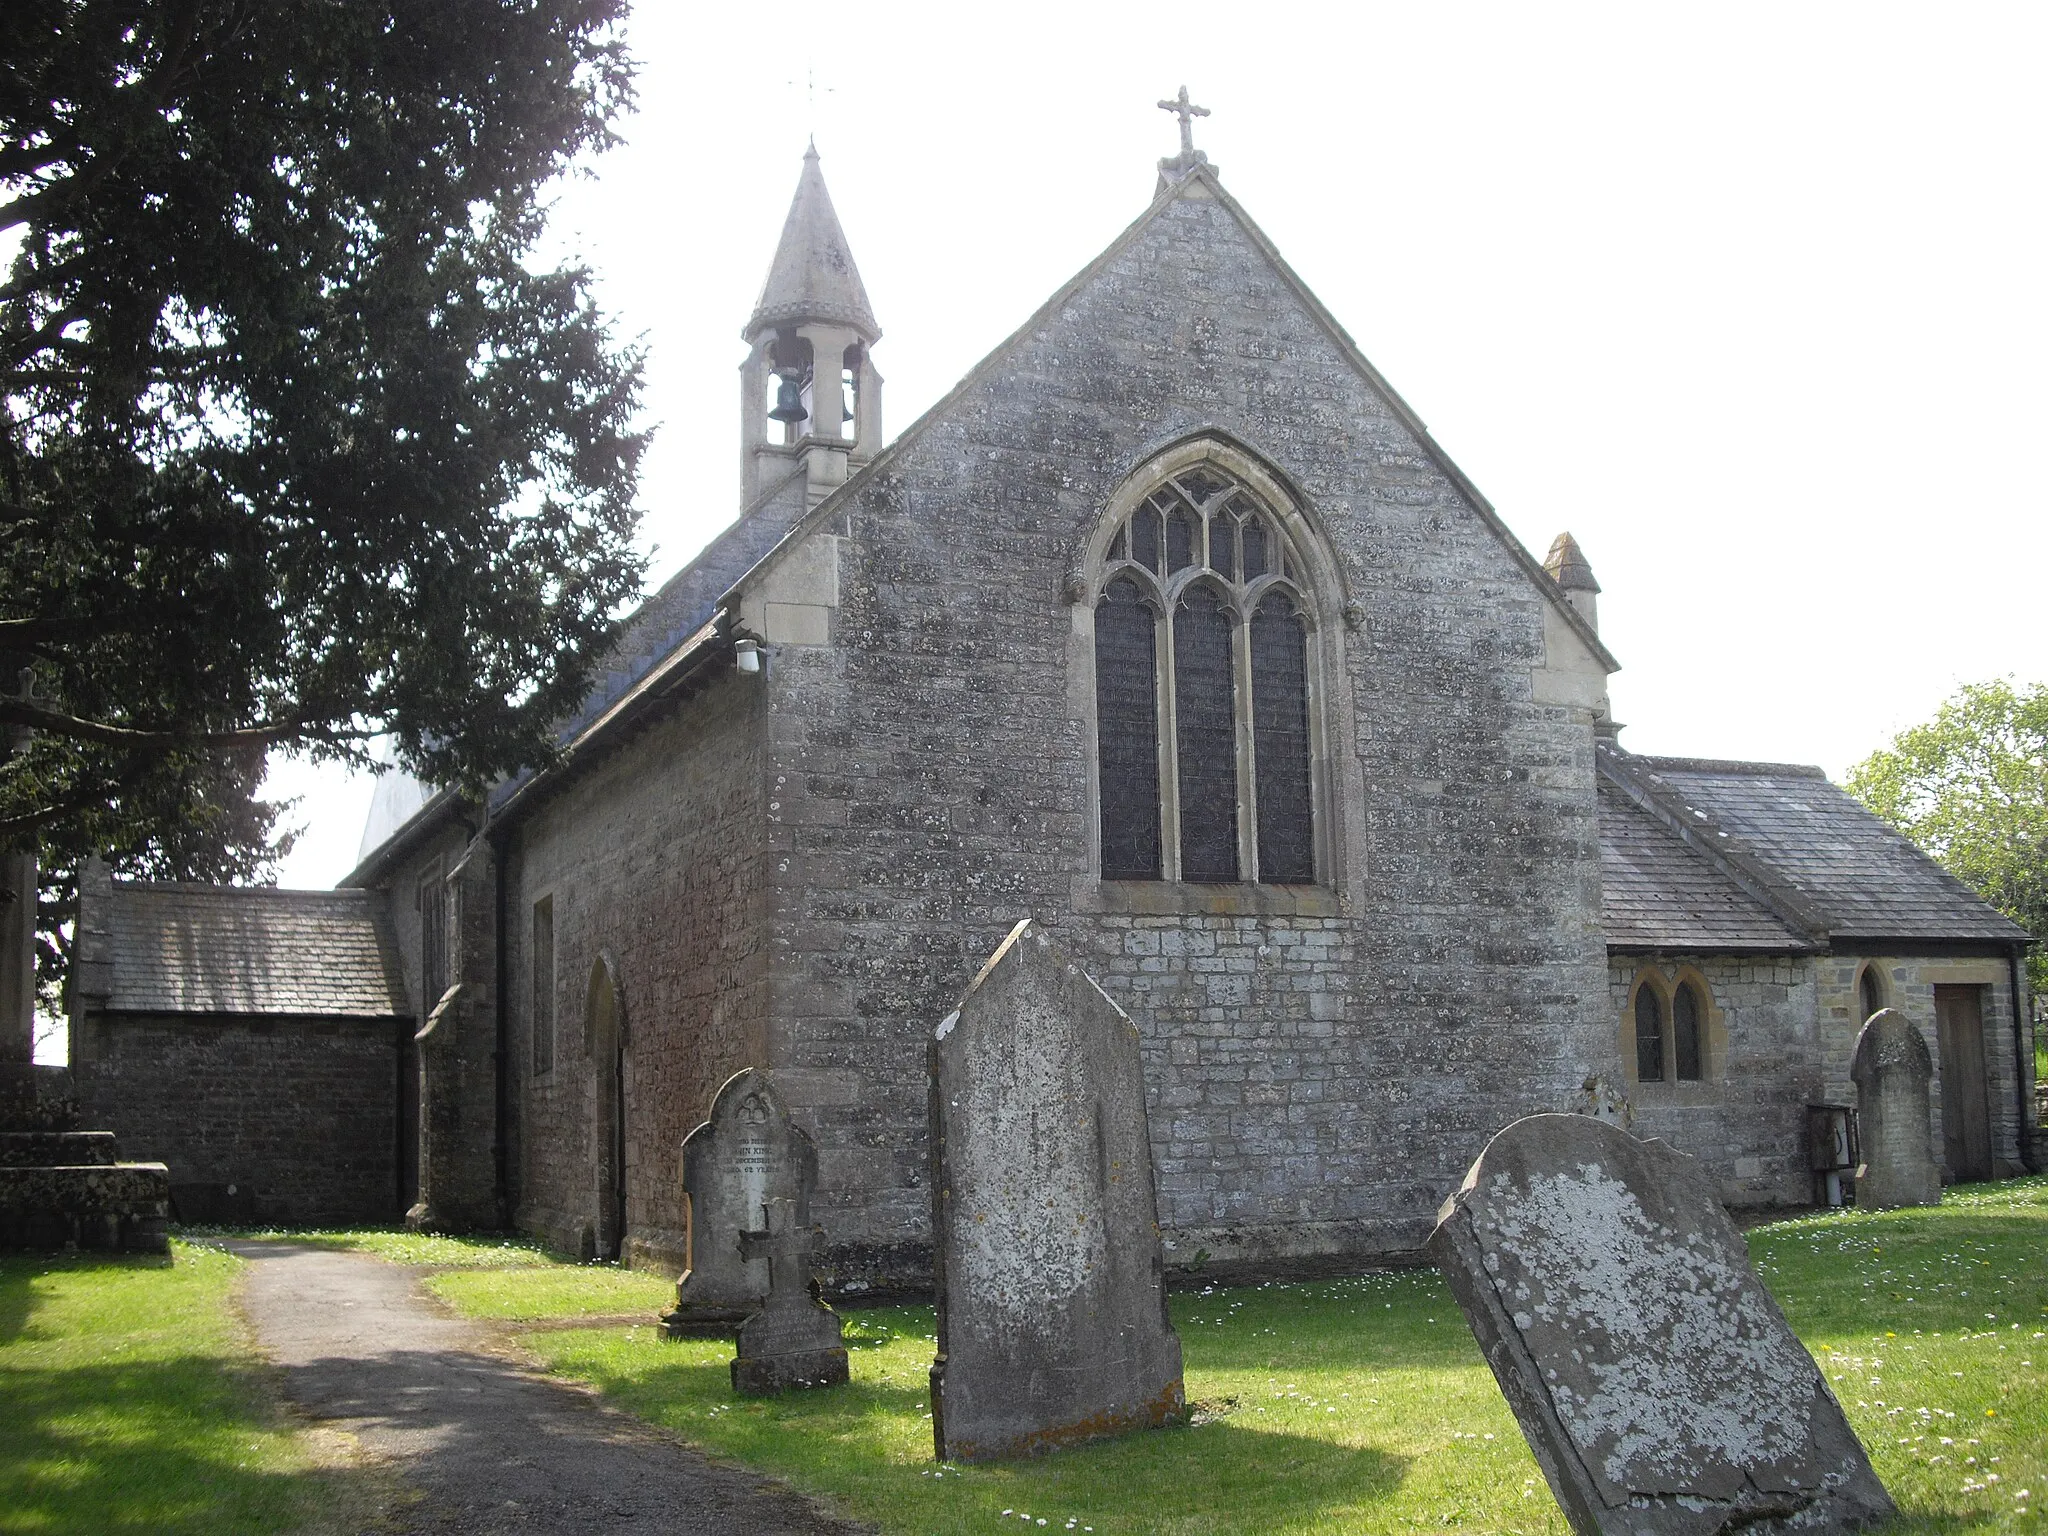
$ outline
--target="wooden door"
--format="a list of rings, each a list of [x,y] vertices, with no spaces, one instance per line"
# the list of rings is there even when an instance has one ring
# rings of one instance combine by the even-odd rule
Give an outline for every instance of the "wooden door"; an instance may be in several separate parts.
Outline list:
[[[1970,985],[1937,985],[1934,989],[1939,1046],[1945,1159],[1952,1176],[1959,1180],[1985,1180],[1993,1175],[1988,1091],[1982,1017],[1982,987]]]

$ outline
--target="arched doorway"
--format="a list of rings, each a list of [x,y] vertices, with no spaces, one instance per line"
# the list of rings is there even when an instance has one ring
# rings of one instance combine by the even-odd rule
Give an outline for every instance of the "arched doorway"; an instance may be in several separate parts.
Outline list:
[[[626,1229],[626,1037],[621,991],[614,963],[608,954],[601,954],[593,966],[586,998],[586,1040],[590,1077],[590,1125],[594,1207],[593,1236],[594,1256],[603,1261],[623,1258]]]

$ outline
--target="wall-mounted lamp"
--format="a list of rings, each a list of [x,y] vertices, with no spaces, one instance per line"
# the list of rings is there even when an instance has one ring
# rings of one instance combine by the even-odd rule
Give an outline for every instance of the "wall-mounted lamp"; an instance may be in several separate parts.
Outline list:
[[[751,674],[758,673],[761,669],[761,654],[758,642],[747,637],[735,641],[735,661],[739,672]]]

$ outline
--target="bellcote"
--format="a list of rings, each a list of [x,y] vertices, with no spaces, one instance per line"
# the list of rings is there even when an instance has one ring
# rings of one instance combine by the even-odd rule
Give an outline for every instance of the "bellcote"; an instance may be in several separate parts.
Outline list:
[[[801,465],[805,469],[807,501],[814,505],[877,451],[881,442],[881,381],[869,352],[881,334],[824,179],[814,143],[806,152],[795,195],[757,304],[741,335],[751,350],[742,366],[743,422],[743,509]]]

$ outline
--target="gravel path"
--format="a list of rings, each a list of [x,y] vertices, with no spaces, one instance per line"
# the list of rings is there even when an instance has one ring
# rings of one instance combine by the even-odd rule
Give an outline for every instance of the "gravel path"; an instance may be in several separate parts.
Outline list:
[[[264,1352],[285,1371],[285,1392],[305,1413],[351,1433],[371,1456],[392,1466],[418,1497],[372,1529],[427,1533],[716,1533],[720,1536],[853,1536],[865,1529],[831,1518],[785,1487],[710,1460],[649,1425],[603,1406],[593,1395],[525,1367],[478,1326],[453,1318],[419,1289],[409,1271],[373,1257],[287,1242],[234,1241],[228,1246],[250,1262],[241,1303]]]

